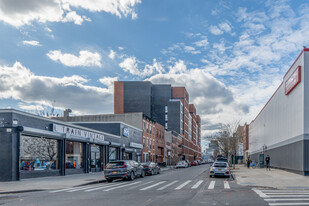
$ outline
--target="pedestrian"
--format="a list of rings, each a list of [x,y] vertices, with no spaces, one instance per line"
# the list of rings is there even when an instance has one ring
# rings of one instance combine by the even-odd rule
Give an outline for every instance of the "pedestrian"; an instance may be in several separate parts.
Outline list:
[[[268,154],[266,158],[265,157],[266,165],[266,170],[269,170],[270,172],[270,157]]]
[[[249,156],[247,159],[247,168],[251,168],[250,167],[251,160]]]

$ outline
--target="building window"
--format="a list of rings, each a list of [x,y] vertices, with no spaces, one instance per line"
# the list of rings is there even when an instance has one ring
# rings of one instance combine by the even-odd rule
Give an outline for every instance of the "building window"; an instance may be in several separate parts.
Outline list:
[[[168,113],[168,106],[165,106],[165,113]]]
[[[150,125],[149,129],[149,133],[152,134],[152,127]]]
[[[169,115],[165,114],[165,121],[168,121],[168,116]]]
[[[25,170],[29,171],[38,170],[54,170],[59,169],[58,158],[58,142],[57,140],[42,138],[27,136],[21,135],[20,140],[20,171]]]
[[[83,162],[83,144],[79,142],[67,141],[66,144],[66,160],[65,167],[68,169],[79,169],[84,167]]]
[[[165,123],[165,128],[167,131],[168,127],[168,123]]]
[[[109,161],[116,161],[117,160],[119,155],[118,154],[118,149],[114,147],[109,147]]]
[[[148,138],[147,136],[146,143],[147,149],[148,147]]]
[[[143,145],[145,148],[145,137],[143,137]]]

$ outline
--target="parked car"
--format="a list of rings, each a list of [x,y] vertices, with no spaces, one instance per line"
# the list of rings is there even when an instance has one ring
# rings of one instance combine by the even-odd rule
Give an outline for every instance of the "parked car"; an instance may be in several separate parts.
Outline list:
[[[177,165],[176,163],[176,168],[187,168],[188,167],[188,163],[185,161],[178,161]]]
[[[191,164],[191,166],[197,166],[198,164],[198,162],[197,161],[193,161],[189,164]]]
[[[230,177],[230,168],[227,162],[216,162],[211,166],[210,171],[209,177],[210,175],[210,177],[219,176]]]
[[[144,168],[145,174],[148,175],[146,174],[151,175],[160,174],[160,168],[157,163],[151,162],[144,162],[146,163],[141,163],[141,164]]]
[[[134,177],[140,176],[138,177],[143,177],[145,176],[145,172],[143,166],[142,166],[138,163],[136,161],[130,160],[119,160],[117,161],[113,161],[107,164],[104,171],[105,179],[106,177],[107,182],[111,182],[115,179],[127,179],[132,180],[136,178]]]
[[[199,166],[200,164],[201,166],[201,161],[200,160],[196,160]]]

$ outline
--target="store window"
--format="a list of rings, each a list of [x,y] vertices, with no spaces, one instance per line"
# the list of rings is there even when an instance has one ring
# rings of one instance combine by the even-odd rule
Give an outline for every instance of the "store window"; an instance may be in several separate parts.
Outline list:
[[[109,161],[114,161],[118,160],[118,149],[114,147],[109,147]]]
[[[100,146],[98,145],[92,144],[91,147],[91,165],[92,171],[101,171],[101,161],[102,163],[101,156],[102,156],[101,153]]]
[[[66,141],[66,160],[65,165],[66,169],[79,169],[84,168],[83,153],[83,144],[79,142]]]
[[[20,170],[23,171],[55,170],[59,169],[58,154],[58,141],[56,140],[29,136],[21,135],[20,142]]]

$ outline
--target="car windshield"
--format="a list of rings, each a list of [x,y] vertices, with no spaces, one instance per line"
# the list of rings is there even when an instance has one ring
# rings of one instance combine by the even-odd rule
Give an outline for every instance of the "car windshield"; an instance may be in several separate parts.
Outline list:
[[[120,161],[118,162],[111,162],[107,164],[106,168],[109,169],[119,167],[124,165],[124,162]]]
[[[216,163],[215,162],[214,167],[227,167],[227,164],[225,163]]]
[[[228,162],[228,160],[224,158],[220,158],[220,159],[215,160],[218,162]]]

